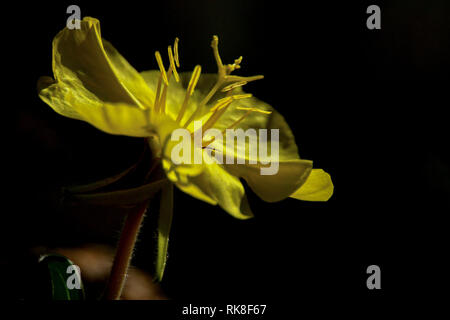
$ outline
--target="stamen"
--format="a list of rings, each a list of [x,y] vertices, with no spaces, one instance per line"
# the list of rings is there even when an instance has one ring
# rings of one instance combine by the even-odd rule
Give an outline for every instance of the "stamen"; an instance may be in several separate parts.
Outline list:
[[[194,69],[189,82],[184,99],[182,106],[178,114],[176,121],[180,122],[187,108],[188,102],[190,97],[193,93],[199,79],[201,72],[201,66],[197,65]]]
[[[167,92],[168,86],[164,84],[163,93],[162,91],[161,97],[158,103],[158,108],[160,112],[160,113],[164,114],[165,112],[165,105]]]
[[[241,95],[235,95],[226,97],[218,100],[217,102],[211,110],[213,113],[207,121],[203,127],[204,132],[205,131],[213,126],[226,110],[229,105],[235,100],[247,98],[252,97],[252,95],[250,94],[243,94]]]
[[[244,114],[228,127],[222,130],[222,135],[224,136],[226,135],[226,131],[227,129],[231,129],[238,125],[240,123],[249,115],[253,112],[258,112],[264,114],[270,114],[273,112],[259,109],[254,107],[236,107],[236,109],[240,110],[244,110],[248,111]],[[203,140],[202,142],[202,146],[205,147],[212,143],[215,139],[213,138],[207,141]],[[204,127],[203,130],[206,126],[206,123]]]
[[[161,89],[162,79],[162,74],[160,71],[160,76],[159,76],[157,88],[155,98],[154,104],[154,108],[157,112],[158,111],[157,107],[158,107],[159,98]]]
[[[252,97],[252,94],[249,93],[247,94],[233,95],[227,96],[216,101],[218,102],[210,109],[210,111],[214,111],[218,109],[222,109],[228,102],[231,102],[235,100],[243,99]]]
[[[174,43],[174,57],[176,64],[176,66],[179,68],[180,67],[178,51],[178,45],[179,39],[180,38],[176,37]]]
[[[264,78],[264,76],[263,75],[247,76],[249,77],[241,76],[232,75],[228,75],[226,76],[225,77],[225,82],[244,81],[249,82],[259,80]]]
[[[230,105],[232,101],[224,99],[220,99],[224,101],[220,107],[216,108],[212,116],[208,119],[203,128],[205,131],[213,126],[226,110],[226,108]],[[231,125],[229,128],[233,127],[239,123],[252,112],[256,112],[264,114],[270,114],[273,112],[259,109],[254,107],[236,107],[236,109],[241,110],[245,110],[248,112],[245,114]]]
[[[233,99],[223,99],[223,101],[216,104],[214,112],[209,118],[203,126],[201,130],[205,131],[212,127],[223,114],[227,109],[227,108],[233,101]]]
[[[156,112],[160,111],[163,115],[165,112],[165,106],[167,91],[169,85],[168,85],[170,78],[172,74],[172,68],[170,65],[169,68],[166,74],[167,84],[165,82],[164,85],[163,90],[160,96],[159,95],[159,99],[156,103],[154,108]],[[158,94],[159,93],[160,87],[160,85],[157,90]],[[161,80],[161,75],[160,78]]]
[[[246,83],[247,85],[247,81],[238,81],[240,82],[233,83],[224,87],[221,91],[224,92],[226,92],[234,89],[240,87],[244,86]]]
[[[163,92],[162,93],[161,98],[158,103],[158,107],[160,107],[160,111],[163,115],[165,112],[165,107],[166,97],[167,93],[168,85],[164,84]],[[170,66],[168,71],[167,74],[167,78],[169,82],[172,72],[172,67]]]
[[[169,46],[168,49],[168,53],[170,64],[170,68],[172,69],[174,77],[175,77],[176,82],[179,82],[179,76],[176,69],[174,58],[171,46]]]
[[[190,96],[192,95],[200,77],[201,71],[201,67],[200,65],[196,65],[196,67],[195,67],[192,75],[188,85],[187,92],[189,95]]]
[[[271,111],[270,111],[259,109],[255,107],[236,107],[236,109],[241,110],[246,110],[252,112],[256,112],[264,114],[270,114],[273,112]]]
[[[244,114],[237,120],[227,128],[222,131],[223,136],[224,135],[227,129],[231,129],[233,128],[245,119],[252,111],[253,110],[249,110]]]
[[[234,99],[232,100],[236,100],[248,98],[252,97],[252,94],[250,93],[246,93],[248,94],[242,94],[234,95],[230,96]]]
[[[183,127],[187,128],[190,123],[195,119],[197,115],[208,102],[221,87],[223,84],[228,83],[236,82],[240,84],[231,85],[223,88],[224,92],[227,92],[228,97],[233,88],[243,85],[248,82],[261,79],[264,77],[260,75],[250,77],[232,76],[228,74],[233,71],[240,68],[240,64],[242,61],[242,56],[237,59],[235,59],[234,64],[229,64],[224,66],[221,59],[218,48],[218,38],[215,34],[212,40],[211,45],[218,69],[218,78],[216,83],[206,96],[203,99],[194,111],[186,122]],[[243,98],[251,97],[251,95],[237,95],[233,96],[233,100]],[[215,111],[219,109],[215,106],[210,111]]]
[[[233,101],[233,97],[231,96],[230,96],[218,100],[216,104],[212,107],[210,111],[213,112],[214,112],[221,109],[225,106]]]
[[[167,76],[162,60],[161,56],[158,50],[157,52],[156,50],[155,55],[156,59],[161,72],[162,78],[163,79],[165,84],[168,85],[168,81]]]
[[[236,109],[240,110],[244,110],[248,111],[244,114],[232,124],[227,128],[222,130],[222,135],[226,135],[226,131],[227,129],[231,129],[235,127],[240,123],[248,116],[253,112],[256,112],[264,114],[270,114],[273,112],[259,109],[254,107],[236,107]]]

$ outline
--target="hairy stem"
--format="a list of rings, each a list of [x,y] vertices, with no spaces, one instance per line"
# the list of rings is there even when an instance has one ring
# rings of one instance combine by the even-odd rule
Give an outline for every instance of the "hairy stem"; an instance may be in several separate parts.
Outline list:
[[[137,207],[137,210],[130,212],[127,216],[123,227],[118,245],[106,291],[105,298],[107,300],[119,300],[123,289],[134,248],[141,224],[148,205],[148,200],[145,203]]]

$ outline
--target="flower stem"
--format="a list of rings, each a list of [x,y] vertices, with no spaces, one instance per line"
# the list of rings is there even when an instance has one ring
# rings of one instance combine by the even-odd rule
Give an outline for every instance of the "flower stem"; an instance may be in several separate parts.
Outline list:
[[[105,295],[105,300],[119,300],[124,286],[128,270],[139,231],[143,218],[148,206],[148,200],[143,204],[138,206],[136,211],[130,212],[127,216],[123,227],[118,245]]]

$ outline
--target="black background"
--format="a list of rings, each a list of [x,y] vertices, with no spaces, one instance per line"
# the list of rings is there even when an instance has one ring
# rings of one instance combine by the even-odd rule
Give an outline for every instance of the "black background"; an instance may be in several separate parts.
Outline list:
[[[2,249],[6,260],[34,245],[74,246],[87,242],[116,243],[122,217],[98,216],[62,218],[55,208],[55,190],[64,185],[92,181],[120,171],[135,160],[142,147],[142,140],[107,135],[84,123],[59,116],[38,98],[35,87],[38,76],[51,75],[51,40],[65,26],[67,5],[79,4],[82,16],[93,16],[101,21],[102,33],[137,70],[155,69],[154,51],[166,48],[177,35],[180,39],[181,70],[188,71],[199,63],[207,73],[217,71],[209,44],[213,34],[219,35],[222,59],[229,63],[242,54],[244,58],[239,75],[264,74],[266,79],[247,85],[246,90],[272,105],[284,115],[295,134],[301,157],[314,160],[314,165],[331,173],[336,191],[328,203],[308,203],[290,199],[277,203],[265,203],[249,192],[251,205],[256,217],[248,221],[235,220],[220,209],[194,199],[179,191],[175,192],[175,212],[163,289],[170,298],[186,301],[251,301],[255,302],[316,300],[377,301],[384,297],[399,297],[433,291],[443,278],[446,230],[443,220],[449,209],[450,182],[448,148],[448,94],[450,58],[450,12],[447,1],[417,1],[307,1],[303,2],[223,1],[64,2],[13,5],[6,10],[3,31],[3,101],[6,150],[3,169],[8,192],[5,196],[2,223]],[[146,223],[133,261],[142,268],[151,271],[153,231]],[[382,290],[370,292],[366,287],[366,267],[372,264],[380,265],[382,273]],[[366,9],[369,4],[379,4],[382,11],[382,30],[368,30]],[[96,221],[85,227],[86,219]]]

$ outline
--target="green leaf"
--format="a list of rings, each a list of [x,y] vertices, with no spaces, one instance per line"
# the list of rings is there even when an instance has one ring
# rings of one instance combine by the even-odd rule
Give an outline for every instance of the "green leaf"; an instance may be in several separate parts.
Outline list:
[[[87,194],[82,194],[70,195],[69,199],[73,201],[78,201],[84,204],[106,205],[111,206],[136,205],[150,199],[163,187],[169,183],[167,179],[164,178],[157,181],[146,184],[138,187],[116,191]]]
[[[158,222],[158,238],[157,255],[156,264],[155,281],[161,281],[164,273],[165,266],[166,266],[169,235],[171,227],[173,214],[173,184],[171,183],[162,188],[160,203],[159,217]]]
[[[47,296],[52,300],[85,300],[85,294],[79,270],[77,266],[72,263],[69,259],[61,255],[55,254],[50,254],[39,257],[39,263],[41,274],[45,279],[45,286],[48,290]]]

